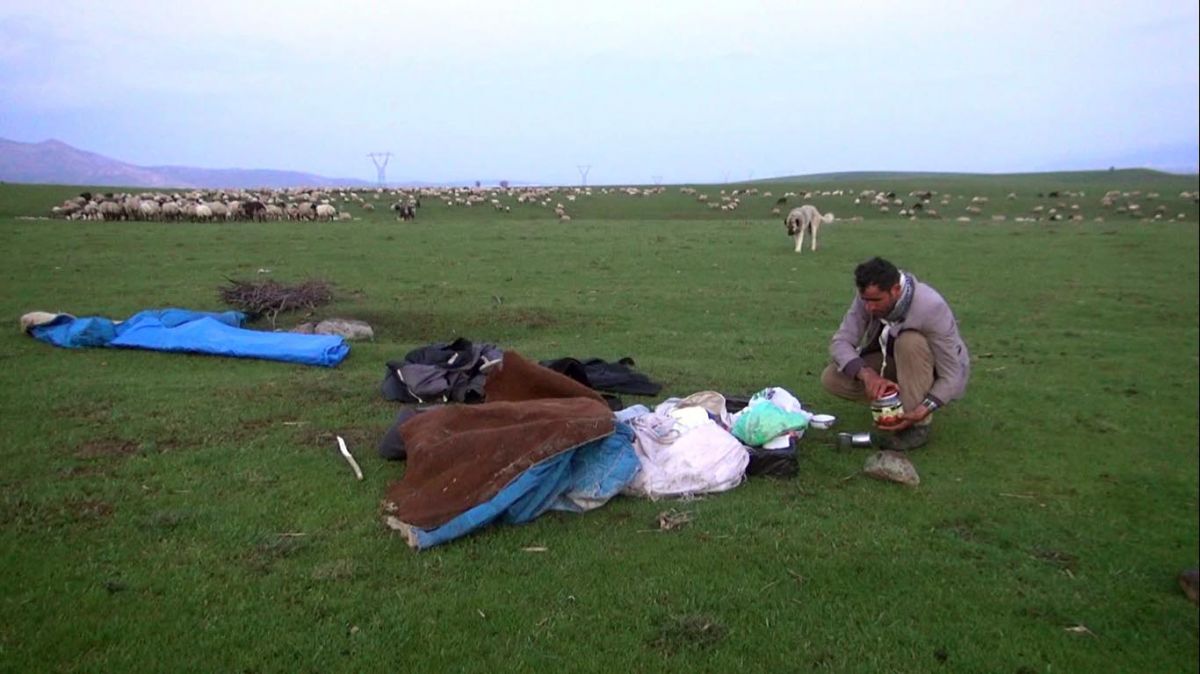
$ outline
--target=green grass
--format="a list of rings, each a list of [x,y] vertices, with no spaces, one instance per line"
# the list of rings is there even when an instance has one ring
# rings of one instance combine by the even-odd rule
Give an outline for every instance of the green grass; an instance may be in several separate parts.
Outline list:
[[[0,512],[0,671],[750,671],[1197,672],[1200,618],[1173,581],[1178,570],[1196,565],[1200,540],[1197,407],[1200,403],[1198,236],[1195,176],[1118,172],[1017,176],[861,177],[862,182],[760,184],[735,212],[714,211],[672,187],[648,197],[594,191],[567,204],[573,222],[557,223],[547,207],[513,204],[512,214],[425,201],[416,223],[397,223],[381,208],[344,223],[193,224],[31,221],[80,188],[0,185],[0,244],[6,253],[0,311],[0,408],[3,412]],[[377,459],[373,448],[398,409],[377,394],[385,363],[418,346],[463,335],[536,358],[634,356],[640,370],[666,385],[662,397],[710,389],[745,394],[776,384],[840,419],[838,430],[867,427],[867,411],[824,394],[818,382],[828,339],[852,296],[853,264],[878,253],[936,286],[951,302],[976,362],[967,397],[938,415],[934,444],[913,456],[923,482],[916,490],[854,477],[866,454],[836,450],[819,430],[803,438],[800,475],[792,480],[753,479],[729,493],[681,503],[621,498],[588,515],[549,514],[526,526],[494,528],[422,553],[413,552],[379,521],[379,500],[404,467]],[[56,349],[19,334],[16,318],[31,309],[122,317],[149,306],[219,310],[217,288],[228,277],[254,277],[262,267],[282,281],[322,276],[337,286],[336,304],[318,315],[365,318],[377,331],[336,369],[133,351]],[[982,221],[902,220],[853,203],[853,193],[811,199],[824,210],[865,219],[825,226],[818,253],[795,254],[772,207],[780,193],[808,189],[933,189],[964,206],[975,195],[990,196]],[[1107,189],[1154,191],[1181,223],[1119,217],[1098,203]],[[1036,193],[1077,189],[1084,222],[1012,222],[1012,216],[1055,201]],[[693,521],[674,532],[652,532],[659,511],[689,510]],[[358,483],[336,453],[335,434],[345,437],[367,474]],[[721,186],[696,186],[717,199]]]

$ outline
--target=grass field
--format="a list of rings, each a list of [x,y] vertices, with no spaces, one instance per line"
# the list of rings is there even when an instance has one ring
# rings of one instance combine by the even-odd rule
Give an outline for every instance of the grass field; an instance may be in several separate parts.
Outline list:
[[[80,187],[0,185],[0,241],[6,254],[0,312],[0,405],[3,420],[0,513],[0,671],[568,671],[1195,672],[1200,658],[1200,615],[1174,581],[1199,558],[1200,246],[1194,176],[1122,172],[1008,176],[859,176],[839,182],[765,181],[733,211],[713,210],[673,186],[647,197],[595,189],[567,205],[573,221],[560,224],[547,207],[518,205],[509,213],[425,201],[415,223],[398,223],[381,207],[343,223],[95,223],[36,219]],[[828,432],[810,431],[801,442],[800,474],[791,480],[752,479],[729,493],[681,503],[620,498],[587,515],[549,514],[526,526],[495,528],[418,554],[380,523],[379,500],[405,467],[378,459],[373,448],[399,408],[378,395],[385,362],[421,345],[465,335],[533,358],[630,356],[672,396],[710,389],[737,394],[783,385],[815,409],[839,416],[839,430],[866,429],[867,411],[826,395],[818,384],[828,340],[853,295],[853,265],[879,253],[938,288],[950,300],[975,360],[967,397],[938,414],[933,443],[912,456],[923,480],[916,490],[856,477],[867,453],[834,449]],[[31,309],[122,318],[141,309],[170,306],[221,311],[216,288],[228,278],[254,278],[262,268],[283,282],[321,276],[336,284],[336,302],[316,315],[366,319],[377,331],[336,369],[137,351],[57,349],[20,334],[16,319]],[[822,228],[820,251],[795,254],[772,207],[778,195],[814,188],[812,203],[845,219]],[[941,219],[907,220],[852,199],[862,189],[939,192]],[[1099,204],[1108,190],[1138,193],[1142,218]],[[1083,222],[1015,222],[1038,206],[1082,214]],[[367,474],[359,483],[336,453],[335,435],[345,437]],[[692,514],[687,527],[655,532],[657,514],[672,507]],[[956,222],[974,195],[989,197],[984,213]],[[718,201],[722,186],[694,186]],[[309,319],[284,315],[281,327]]]

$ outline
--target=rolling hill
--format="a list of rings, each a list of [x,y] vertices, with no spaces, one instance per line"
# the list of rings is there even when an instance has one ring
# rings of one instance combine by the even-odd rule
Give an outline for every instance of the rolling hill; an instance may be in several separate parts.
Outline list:
[[[329,187],[339,186],[368,187],[373,183],[357,179],[325,177],[301,172],[264,169],[212,169],[177,166],[138,166],[79,149],[57,140],[48,140],[37,143],[24,143],[0,138],[0,181],[19,183],[159,188],[238,188]]]

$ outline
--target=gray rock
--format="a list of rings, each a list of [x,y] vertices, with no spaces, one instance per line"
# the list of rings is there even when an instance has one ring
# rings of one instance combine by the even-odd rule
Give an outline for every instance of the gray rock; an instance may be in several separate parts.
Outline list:
[[[333,318],[322,321],[315,326],[313,333],[327,335],[338,335],[348,340],[374,339],[373,328],[365,322],[357,320]]]
[[[916,487],[920,482],[919,476],[914,466],[904,453],[887,450],[883,450],[875,453],[867,459],[863,469],[865,474],[876,479],[896,482]]]
[[[317,324],[312,322],[309,322],[300,324],[293,328],[290,332],[302,334],[314,334],[315,329]]]

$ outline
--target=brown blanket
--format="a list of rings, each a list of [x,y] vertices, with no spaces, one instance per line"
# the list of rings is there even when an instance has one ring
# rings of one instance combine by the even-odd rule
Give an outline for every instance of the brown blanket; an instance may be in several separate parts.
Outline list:
[[[532,466],[559,453],[611,434],[614,430],[613,412],[599,395],[580,383],[508,351],[498,371],[491,372],[485,385],[485,403],[474,405],[452,405],[418,414],[398,428],[407,450],[407,468],[401,480],[388,486],[384,505],[388,521],[428,529],[440,526],[465,511],[494,497],[502,488]]]

